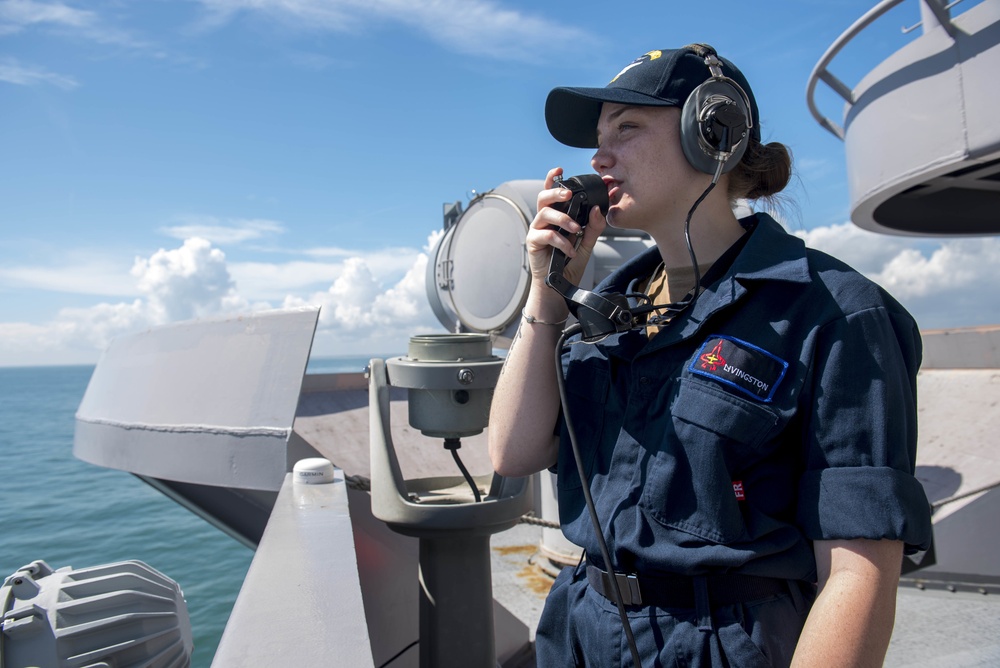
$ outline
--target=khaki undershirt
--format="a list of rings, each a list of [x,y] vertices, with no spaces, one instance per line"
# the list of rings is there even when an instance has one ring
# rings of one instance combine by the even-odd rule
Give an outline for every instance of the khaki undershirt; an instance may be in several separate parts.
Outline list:
[[[679,302],[694,288],[695,280],[695,273],[693,267],[689,266],[678,267],[666,272],[663,264],[661,263],[650,278],[645,292],[650,298],[653,304],[661,305]],[[662,325],[649,324],[646,328],[647,337],[652,338],[660,329]],[[712,265],[699,266],[703,277]],[[663,317],[669,317],[669,311],[656,312]]]

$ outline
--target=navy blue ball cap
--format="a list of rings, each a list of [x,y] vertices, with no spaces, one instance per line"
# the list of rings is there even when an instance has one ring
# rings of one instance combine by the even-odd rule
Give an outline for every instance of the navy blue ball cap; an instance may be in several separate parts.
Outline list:
[[[714,48],[704,45],[689,45],[679,49],[651,51],[642,55],[623,69],[604,88],[557,87],[549,93],[545,106],[545,117],[548,129],[554,138],[563,144],[580,148],[597,148],[597,125],[603,104],[609,102],[628,105],[682,107],[692,91],[711,77],[705,58],[706,53],[714,53]],[[746,94],[749,100],[753,123],[751,135],[754,140],[760,141],[757,105],[749,84],[740,70],[728,60],[719,57],[722,67],[722,74],[736,82]]]

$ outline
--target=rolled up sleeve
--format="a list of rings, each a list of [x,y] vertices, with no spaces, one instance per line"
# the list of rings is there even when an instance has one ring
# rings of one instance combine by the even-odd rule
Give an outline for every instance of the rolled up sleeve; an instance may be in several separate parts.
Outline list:
[[[810,540],[867,538],[904,541],[908,553],[929,547],[931,536],[930,508],[921,484],[914,478],[917,436],[916,375],[920,360],[920,341],[916,326],[907,314],[878,307],[847,315],[817,330],[811,389],[804,397],[809,406],[802,436],[806,444],[805,471],[800,480],[797,522]]]

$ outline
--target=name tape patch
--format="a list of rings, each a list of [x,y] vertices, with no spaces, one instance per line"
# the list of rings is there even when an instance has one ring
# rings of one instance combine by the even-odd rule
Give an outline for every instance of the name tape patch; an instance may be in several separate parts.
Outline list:
[[[690,363],[689,370],[694,374],[711,378],[763,402],[771,402],[778,385],[786,374],[788,367],[788,363],[774,355],[748,342],[732,337],[720,335],[711,335]]]

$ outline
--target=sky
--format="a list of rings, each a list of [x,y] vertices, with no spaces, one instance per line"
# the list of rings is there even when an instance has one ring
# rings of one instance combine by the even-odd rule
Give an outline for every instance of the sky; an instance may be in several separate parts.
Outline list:
[[[544,97],[556,85],[601,86],[635,58],[649,50],[705,41],[742,68],[758,99],[764,140],[787,144],[795,158],[795,175],[779,220],[809,245],[836,255],[888,289],[927,329],[1000,323],[1000,293],[981,287],[1000,284],[1000,245],[993,237],[920,239],[872,234],[852,225],[843,144],[811,119],[804,93],[810,72],[833,41],[874,4],[853,0],[670,2],[529,2],[525,0],[100,0],[86,1],[0,0],[0,365],[94,363],[113,337],[176,321],[311,304],[322,307],[313,355],[400,354],[412,334],[443,330],[428,304],[423,281],[428,254],[441,233],[443,206],[517,179],[540,179],[555,165],[572,174],[589,172],[591,152],[562,146],[548,135],[543,116]],[[919,21],[918,2],[905,2],[867,30],[834,60],[830,70],[850,85],[911,39],[901,28]],[[840,120],[843,103],[822,85],[816,100],[826,116]]]

